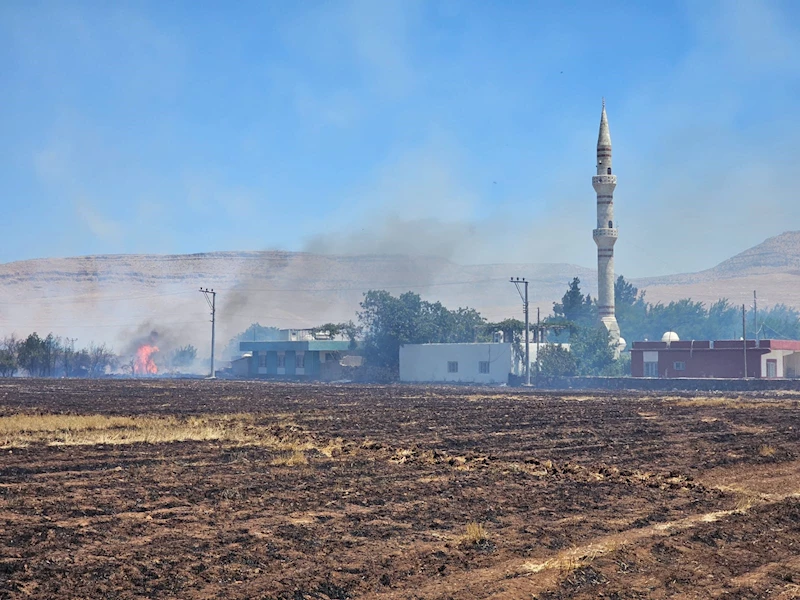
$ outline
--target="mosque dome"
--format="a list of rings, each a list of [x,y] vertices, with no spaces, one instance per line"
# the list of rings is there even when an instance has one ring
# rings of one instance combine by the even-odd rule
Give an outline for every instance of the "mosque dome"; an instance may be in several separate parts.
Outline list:
[[[670,343],[679,341],[679,336],[674,331],[669,331],[664,333],[661,339],[662,342]]]
[[[617,348],[620,352],[624,350],[626,348],[627,344],[626,340],[624,338],[620,337],[617,342]]]

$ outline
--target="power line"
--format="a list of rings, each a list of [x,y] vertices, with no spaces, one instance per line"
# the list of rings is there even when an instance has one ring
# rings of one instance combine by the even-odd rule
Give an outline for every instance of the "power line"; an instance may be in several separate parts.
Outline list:
[[[91,302],[89,303],[123,300],[134,300],[183,295],[193,293],[186,290],[175,292],[163,293],[140,296],[102,296],[95,298],[91,298],[84,294],[78,295],[52,296],[45,296],[23,301],[0,301],[0,305],[27,305],[37,303],[52,301],[60,301],[72,299],[82,302]]]
[[[320,292],[343,291],[360,291],[368,289],[378,289],[384,290],[395,289],[420,288],[437,287],[455,285],[475,285],[484,283],[505,281],[504,278],[494,278],[490,279],[466,281],[431,283],[418,283],[397,284],[385,286],[378,286],[371,288],[367,286],[347,287],[313,288],[259,288],[249,287],[217,288],[224,291],[249,292],[257,291],[270,292]]]
[[[45,296],[23,301],[8,301],[0,300],[0,305],[27,305],[35,303],[45,303],[72,299],[76,301],[91,303],[126,300],[148,299],[181,295],[193,293],[185,290],[176,292],[161,293],[138,296],[101,296],[94,298],[79,294],[59,296]],[[366,286],[335,287],[321,288],[284,288],[280,287],[264,288],[241,286],[217,288],[217,290],[232,292],[268,292],[272,293],[291,292],[306,292],[304,293],[347,291],[364,291],[370,289]],[[423,283],[417,282],[376,287],[371,289],[389,290],[393,289],[424,288],[461,285],[477,285],[495,282],[505,281],[505,278],[493,278],[489,279],[432,283]]]

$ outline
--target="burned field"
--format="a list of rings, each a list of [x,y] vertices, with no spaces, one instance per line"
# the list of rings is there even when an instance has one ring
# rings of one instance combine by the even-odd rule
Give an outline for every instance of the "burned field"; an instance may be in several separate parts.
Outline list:
[[[455,388],[301,385],[214,381],[61,381],[13,380],[0,383],[0,598],[361,598],[800,598],[800,423],[797,396],[661,397],[626,394],[546,394],[526,391]]]

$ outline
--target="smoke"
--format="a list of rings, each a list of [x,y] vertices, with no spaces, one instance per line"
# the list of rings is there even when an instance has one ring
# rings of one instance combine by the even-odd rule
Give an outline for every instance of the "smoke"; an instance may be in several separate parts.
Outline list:
[[[446,222],[433,218],[403,219],[401,215],[391,212],[379,221],[374,221],[355,231],[331,232],[316,234],[309,239],[305,247],[305,251],[321,254],[355,255],[386,254],[416,256],[430,256],[451,259],[457,259],[465,254],[468,249],[483,246],[484,242],[480,225],[464,222]]]

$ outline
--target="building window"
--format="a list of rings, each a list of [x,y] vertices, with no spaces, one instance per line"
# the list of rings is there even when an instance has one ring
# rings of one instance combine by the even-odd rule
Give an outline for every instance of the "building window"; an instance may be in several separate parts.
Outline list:
[[[613,174],[612,173],[611,167],[608,167],[607,170],[607,174],[609,175]]]
[[[686,363],[683,361],[676,361],[673,363],[673,367],[675,371],[685,371],[686,369]]]
[[[658,362],[653,362],[647,361],[649,362],[644,362],[644,377],[658,377]]]
[[[608,222],[608,226],[609,228],[613,228],[613,223],[610,219]]]
[[[267,366],[266,365],[266,353],[259,353],[258,356],[258,366],[262,368]]]
[[[298,352],[295,356],[295,366],[299,369],[304,368],[305,362],[305,356],[303,352]]]
[[[448,373],[458,373],[458,362],[456,361],[448,361],[447,365],[448,371]]]
[[[489,374],[490,372],[490,362],[488,361],[479,361],[479,373],[482,374]]]
[[[277,367],[280,368],[285,368],[285,354],[283,353],[278,353],[277,356]]]

